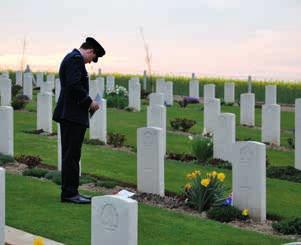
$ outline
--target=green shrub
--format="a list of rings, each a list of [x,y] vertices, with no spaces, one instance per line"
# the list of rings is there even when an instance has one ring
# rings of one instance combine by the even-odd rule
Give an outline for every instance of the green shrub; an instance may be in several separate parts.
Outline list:
[[[230,205],[228,206],[214,207],[208,210],[207,214],[208,218],[219,221],[220,222],[230,222],[234,220],[245,220],[249,218],[249,216],[244,216],[242,215],[242,211],[237,208],[234,207]]]
[[[149,95],[151,93],[143,89],[141,89],[141,99],[147,99],[147,98]]]
[[[18,96],[16,95],[21,91],[22,87],[19,85],[13,85],[12,88],[12,97]]]
[[[290,181],[295,182],[301,183],[301,170],[295,169],[294,167],[290,166],[270,166],[269,168],[268,166],[266,173],[267,173],[267,177],[281,179]]]
[[[107,106],[108,108],[112,108],[123,109],[128,106],[128,104],[127,91],[125,87],[116,85],[114,90],[112,91],[106,91],[105,97],[107,101]]]
[[[213,157],[213,143],[211,139],[202,137],[196,137],[192,139],[192,154],[197,158],[198,162],[205,162],[209,159]]]
[[[105,145],[105,143],[104,142],[97,139],[84,139],[84,143],[86,144],[97,145]]]
[[[22,174],[24,175],[22,176],[31,176],[39,178],[45,177],[45,176],[48,172],[49,171],[41,168],[33,168],[25,170]]]
[[[209,159],[207,162],[207,164],[218,168],[228,169],[232,169],[232,164],[229,162],[221,159],[217,159],[213,158],[214,159]]]
[[[170,120],[171,127],[175,130],[179,130],[185,132],[186,132],[197,123],[196,122],[195,120],[192,120],[184,118],[176,118],[172,120]]]
[[[16,110],[24,109],[26,105],[28,102],[28,101],[21,99],[13,98],[12,101],[11,106],[12,104],[13,109]]]
[[[87,184],[88,183],[92,183],[96,182],[96,179],[90,176],[84,175],[80,177],[80,185]]]
[[[125,139],[125,135],[117,133],[108,133],[108,139],[107,143],[110,145],[113,145],[115,147],[122,147],[124,144],[126,137]]]
[[[112,189],[113,188],[118,185],[118,183],[114,181],[109,181],[99,180],[96,182],[96,186],[98,186]]]
[[[115,95],[108,95],[106,98],[107,102],[107,106],[108,108],[112,108],[123,109],[128,106],[128,101],[127,97]]]
[[[301,235],[301,218],[291,218],[291,219],[278,222],[274,222],[272,225],[273,229],[274,229],[279,232],[287,235],[292,234]]]
[[[218,173],[214,171],[212,173],[208,173],[202,177],[201,171],[194,171],[186,175],[189,182],[184,186],[184,194],[187,199],[187,204],[191,207],[196,209],[200,212],[205,211],[212,207],[217,206],[222,206],[226,199],[225,194],[226,189],[223,182],[225,178],[224,173]]]
[[[24,130],[21,132],[28,134],[36,134],[36,135],[44,133],[44,130],[42,129],[35,129],[33,130]]]
[[[5,155],[0,153],[0,166],[1,166],[7,163],[14,162],[15,162],[15,160],[12,156],[8,155]]]
[[[23,155],[19,155],[15,157],[15,160],[21,163],[26,164],[29,168],[33,168],[36,167],[42,163],[42,159],[38,156],[25,155],[21,154]]]
[[[51,171],[49,172],[45,175],[46,180],[47,179],[50,180],[59,185],[61,185],[61,172],[59,171]]]

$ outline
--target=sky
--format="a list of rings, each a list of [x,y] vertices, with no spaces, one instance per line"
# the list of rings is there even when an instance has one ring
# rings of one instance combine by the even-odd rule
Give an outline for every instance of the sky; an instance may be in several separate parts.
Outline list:
[[[296,79],[301,80],[301,17],[301,0],[197,0],[88,0],[84,1],[80,0],[0,0],[1,13],[0,18],[0,69],[20,69],[24,39],[26,43],[24,59],[34,71],[41,70],[58,71],[60,63],[64,56],[74,48],[78,48],[87,36],[91,36],[98,40],[106,50],[106,55],[96,64],[87,65],[88,72],[97,72],[100,67],[104,73],[116,72],[138,74],[147,69],[145,48],[141,33],[141,27],[151,55],[151,68],[153,73],[190,76],[192,72],[199,76],[212,76],[241,78],[251,75],[256,78],[277,79]]]

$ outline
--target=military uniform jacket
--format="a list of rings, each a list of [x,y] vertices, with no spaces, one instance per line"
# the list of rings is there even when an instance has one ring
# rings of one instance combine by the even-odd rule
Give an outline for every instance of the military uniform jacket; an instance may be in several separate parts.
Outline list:
[[[92,100],[89,96],[89,81],[88,74],[86,70],[83,57],[77,49],[74,49],[71,53],[67,54],[63,60],[60,66],[59,72],[59,76],[61,85],[61,90],[57,105],[54,111],[53,116],[53,120],[57,122],[61,122],[63,120],[80,124],[88,128],[89,126],[89,118],[88,111]]]

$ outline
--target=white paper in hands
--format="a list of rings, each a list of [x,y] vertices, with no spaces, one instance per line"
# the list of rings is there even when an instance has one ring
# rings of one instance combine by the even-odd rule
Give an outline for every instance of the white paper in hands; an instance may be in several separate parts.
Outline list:
[[[94,100],[100,107],[101,109],[102,103],[102,98],[98,92]],[[91,110],[89,111],[90,117],[90,118],[94,115],[95,111]]]

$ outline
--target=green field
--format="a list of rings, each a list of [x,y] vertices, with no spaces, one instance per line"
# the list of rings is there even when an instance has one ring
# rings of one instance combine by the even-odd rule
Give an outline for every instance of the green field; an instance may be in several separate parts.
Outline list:
[[[7,175],[7,224],[69,244],[89,244],[90,234],[90,207],[81,207],[59,203],[59,187],[47,181],[41,181],[26,177]],[[176,242],[180,244],[203,244],[203,239],[209,244],[280,244],[284,242],[278,238],[263,235],[258,233],[238,230],[224,224],[192,217],[140,204],[139,209],[139,244],[172,244]],[[108,178],[135,185],[137,176],[136,167],[136,153],[117,150],[106,146],[84,145],[82,157],[82,172]],[[27,105],[26,111],[14,111],[14,124],[15,154],[39,155],[46,164],[56,167],[57,161],[57,140],[55,135],[50,137],[25,133],[24,130],[32,130],[36,128],[36,95],[33,101]],[[296,197],[301,196],[301,184],[277,179],[267,179],[267,211],[269,215],[276,215],[284,218],[301,217],[301,199]],[[167,142],[167,151],[180,153],[184,152],[191,153],[191,144],[187,136],[172,131],[169,122],[172,118],[181,117],[196,120],[197,124],[191,129],[191,134],[200,134],[203,129],[203,116],[202,105],[190,105],[186,108],[182,108],[177,105],[167,108],[167,123],[168,127]],[[108,109],[108,132],[117,132],[126,135],[126,144],[136,147],[136,129],[146,125],[146,106],[143,104],[141,112],[130,112],[114,109]],[[175,161],[165,160],[165,185],[166,191],[180,193],[185,181],[185,173],[198,169],[202,172],[211,171],[215,168],[193,163],[187,164]],[[247,128],[238,125],[239,115],[239,107],[229,106],[223,106],[221,111],[235,113],[237,121],[237,139],[241,140],[250,139],[260,141],[261,110],[256,108],[256,128]],[[279,166],[294,166],[294,152],[290,150],[284,151],[267,149],[267,154],[272,165]],[[294,112],[281,112],[281,127],[282,131],[281,146],[288,147],[287,138],[293,137],[294,121]],[[226,177],[225,181],[229,194],[231,191],[231,170],[224,170]],[[75,221],[67,226],[65,221],[70,215]],[[78,234],[75,240],[71,234]],[[55,132],[56,124],[52,123]],[[45,226],[46,219],[49,225]],[[88,138],[88,131],[85,136]]]

